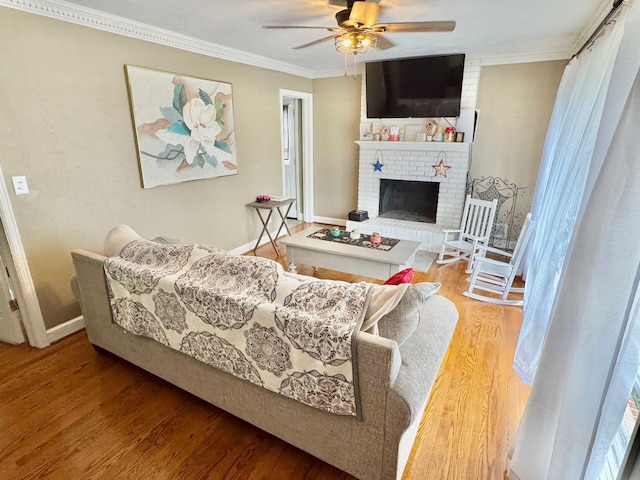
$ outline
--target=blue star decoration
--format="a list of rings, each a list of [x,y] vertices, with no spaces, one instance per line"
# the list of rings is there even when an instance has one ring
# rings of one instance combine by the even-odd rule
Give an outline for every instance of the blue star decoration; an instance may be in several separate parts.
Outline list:
[[[372,164],[374,168],[374,172],[378,171],[381,172],[382,172],[382,167],[385,165],[379,162],[381,161],[378,160],[377,159],[375,164]]]

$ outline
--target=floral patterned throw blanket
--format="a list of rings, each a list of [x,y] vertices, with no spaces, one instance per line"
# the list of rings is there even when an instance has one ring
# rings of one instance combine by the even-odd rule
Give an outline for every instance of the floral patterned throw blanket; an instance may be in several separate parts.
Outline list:
[[[335,414],[357,416],[358,391],[355,364],[355,338],[360,329],[367,307],[370,284],[311,279],[286,273],[279,263],[264,258],[239,256],[201,245],[167,245],[145,240],[137,240],[128,244],[117,257],[109,257],[104,264],[114,322],[129,332],[148,337],[235,376],[303,403]]]

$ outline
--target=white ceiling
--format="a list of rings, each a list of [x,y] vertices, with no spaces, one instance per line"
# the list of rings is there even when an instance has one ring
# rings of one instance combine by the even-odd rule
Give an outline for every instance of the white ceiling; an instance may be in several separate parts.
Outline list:
[[[565,58],[574,51],[608,11],[612,2],[608,0],[381,0],[380,22],[456,20],[458,26],[452,33],[401,33],[384,35],[397,45],[389,50],[370,52],[357,58],[364,61],[447,53],[463,53],[486,59],[491,63],[502,63],[500,59],[529,60]],[[341,9],[324,0],[162,0],[74,0],[64,3],[100,11],[204,41],[228,47],[318,72],[344,68],[344,56],[335,51],[332,41],[297,50],[291,48],[331,34],[322,30],[264,30],[261,25],[289,25],[336,26],[335,13]]]

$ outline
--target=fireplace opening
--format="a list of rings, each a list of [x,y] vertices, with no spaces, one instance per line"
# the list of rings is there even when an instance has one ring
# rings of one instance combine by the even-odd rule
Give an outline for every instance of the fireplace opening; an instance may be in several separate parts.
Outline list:
[[[379,217],[430,223],[436,223],[436,217],[439,187],[439,182],[428,182],[380,179],[379,204]]]

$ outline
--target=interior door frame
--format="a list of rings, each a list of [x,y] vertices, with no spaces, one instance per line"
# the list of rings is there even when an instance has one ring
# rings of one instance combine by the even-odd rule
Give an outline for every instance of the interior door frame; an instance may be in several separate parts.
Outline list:
[[[284,158],[284,139],[282,126],[283,124],[283,111],[282,106],[285,98],[290,98],[302,100],[302,113],[301,117],[302,129],[301,147],[302,153],[302,161],[303,207],[302,220],[309,223],[313,222],[314,215],[313,194],[313,95],[310,93],[280,89],[279,100],[281,147],[281,151],[282,185],[284,190],[285,180],[285,168],[282,158]]]
[[[19,309],[13,308],[12,301],[16,294],[11,294],[17,290],[12,284],[9,268],[4,262],[10,255],[7,251],[7,245],[6,240],[0,238],[0,269],[4,270],[0,272],[0,301],[3,305],[0,305],[1,319],[2,324],[0,327],[0,341],[12,344],[20,344],[25,342],[26,338],[21,319]]]
[[[15,293],[21,313],[22,322],[30,345],[39,348],[43,348],[50,345],[47,332],[25,253],[12,207],[2,168],[0,166],[0,220],[8,243],[11,259],[5,259],[5,263],[11,261],[17,275],[17,282],[13,282],[16,289]]]

